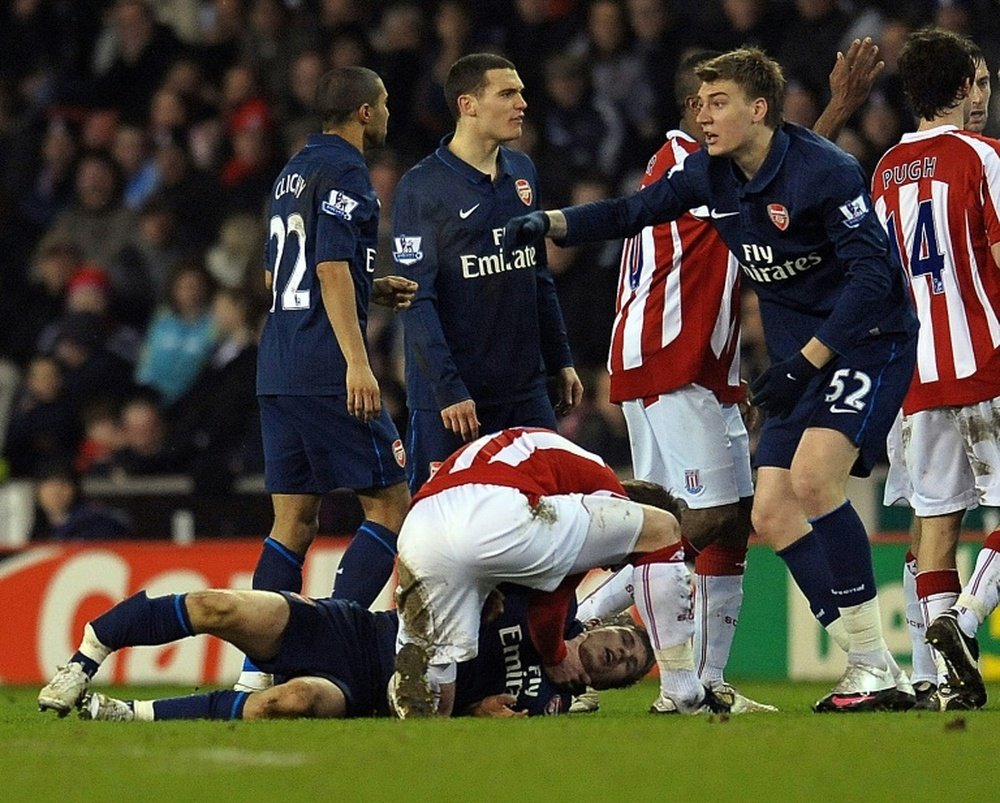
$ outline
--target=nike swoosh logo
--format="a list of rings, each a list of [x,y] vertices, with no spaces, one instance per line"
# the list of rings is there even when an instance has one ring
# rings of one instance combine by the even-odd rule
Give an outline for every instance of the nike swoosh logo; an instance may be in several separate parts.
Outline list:
[[[464,220],[468,218],[481,204],[477,203],[476,205],[466,210],[459,210],[459,217]]]
[[[719,219],[724,218],[731,216],[738,215],[739,211],[724,212],[720,212],[715,209],[711,209],[710,214],[711,218],[715,219]]]

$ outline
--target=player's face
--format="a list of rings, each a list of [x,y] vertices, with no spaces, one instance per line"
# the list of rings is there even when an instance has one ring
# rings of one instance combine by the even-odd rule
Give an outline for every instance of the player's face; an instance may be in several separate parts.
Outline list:
[[[696,121],[704,133],[706,146],[711,156],[735,156],[747,147],[751,140],[754,121],[759,113],[740,87],[733,80],[719,80],[712,82],[703,82],[698,91],[698,110]]]
[[[969,96],[970,104],[969,115],[965,127],[966,129],[975,133],[981,133],[987,124],[988,109],[991,92],[990,76],[985,61],[978,61],[974,79]]]
[[[473,100],[478,129],[484,138],[490,139],[500,142],[507,142],[521,137],[525,110],[527,105],[522,93],[525,87],[514,69],[491,69],[486,72],[486,85],[478,96]]]
[[[377,147],[383,145],[386,139],[389,114],[387,106],[387,93],[382,83],[378,99],[371,107],[371,117],[364,129],[365,147]]]
[[[637,674],[647,662],[649,657],[645,643],[635,636],[633,631],[624,627],[610,626],[596,628],[586,633],[580,644],[580,658],[590,678],[593,688],[598,689],[617,687],[628,681],[638,679]]]

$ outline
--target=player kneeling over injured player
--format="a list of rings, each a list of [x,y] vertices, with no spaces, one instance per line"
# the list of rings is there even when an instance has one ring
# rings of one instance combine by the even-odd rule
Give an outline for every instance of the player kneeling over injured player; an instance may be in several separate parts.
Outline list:
[[[399,542],[397,605],[400,611],[399,650],[390,696],[395,712],[402,718],[452,713],[457,665],[476,657],[481,608],[491,591],[504,581],[529,588],[528,627],[550,681],[577,693],[593,683],[594,667],[577,643],[563,638],[563,623],[579,582],[588,570],[632,563],[636,606],[649,631],[660,673],[661,690],[681,712],[728,711],[730,702],[703,687],[694,672],[691,642],[693,627],[690,575],[683,559],[675,500],[662,486],[640,482],[626,489],[602,459],[548,429],[514,428],[479,438],[454,453],[420,489],[401,530]],[[657,507],[627,499],[647,493]],[[609,651],[604,660],[612,662],[619,656]]]
[[[79,649],[39,693],[39,707],[64,715],[77,706],[83,718],[109,720],[319,718],[382,716],[389,714],[386,691],[393,670],[397,625],[396,611],[371,612],[343,599],[308,599],[295,593],[241,590],[206,590],[149,599],[144,591],[130,597],[87,625]],[[267,672],[273,672],[281,682],[264,691],[250,692],[229,689],[153,701],[119,701],[100,692],[86,693],[91,680],[103,660],[122,647],[165,644],[196,634],[211,634],[236,646]],[[458,676],[456,713],[503,717],[565,713],[571,695],[554,687],[541,668],[541,659],[528,636],[524,591],[505,589],[509,593],[493,596],[484,619],[476,660],[462,666]],[[638,682],[653,665],[652,649],[645,631],[626,618],[625,624],[604,625],[585,631],[571,614],[564,622],[566,638],[573,640],[597,688],[614,688]]]

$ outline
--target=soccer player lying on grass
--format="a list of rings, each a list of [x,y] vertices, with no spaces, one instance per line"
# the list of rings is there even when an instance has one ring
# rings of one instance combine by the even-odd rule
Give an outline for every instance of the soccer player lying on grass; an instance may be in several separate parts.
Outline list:
[[[386,688],[393,671],[398,619],[395,611],[371,612],[354,603],[337,599],[309,599],[294,593],[251,590],[208,590],[151,598],[139,591],[85,626],[80,648],[39,693],[39,708],[55,710],[62,716],[78,706],[82,718],[110,720],[320,718],[347,718],[389,715]],[[211,634],[234,645],[265,671],[284,681],[266,690],[254,692],[223,690],[152,701],[122,701],[87,689],[101,662],[116,650],[129,646],[166,644],[196,634]],[[459,667],[455,713],[500,717],[555,714],[567,711],[572,696],[556,688],[542,670],[541,658],[527,634],[527,607],[522,592],[508,588],[506,596],[496,595],[487,602],[477,658]],[[611,688],[634,684],[648,672],[654,660],[647,633],[629,619],[625,624],[603,625],[586,630],[570,614],[566,621],[565,638],[574,641],[596,687]]]

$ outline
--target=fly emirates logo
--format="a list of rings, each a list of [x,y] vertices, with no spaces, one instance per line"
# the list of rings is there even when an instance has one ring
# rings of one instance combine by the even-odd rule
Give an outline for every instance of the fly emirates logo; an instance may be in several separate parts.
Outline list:
[[[493,245],[497,248],[496,252],[488,255],[476,254],[464,254],[459,257],[463,278],[471,279],[498,274],[513,270],[519,270],[533,268],[537,265],[537,248],[533,245],[529,245],[522,248],[514,249],[509,259],[505,260],[501,246],[504,228],[494,228],[492,232]]]
[[[742,271],[750,278],[755,281],[765,283],[790,279],[822,263],[822,257],[814,252],[807,255],[788,260],[779,264],[773,264],[773,249],[769,246],[743,243]]]

